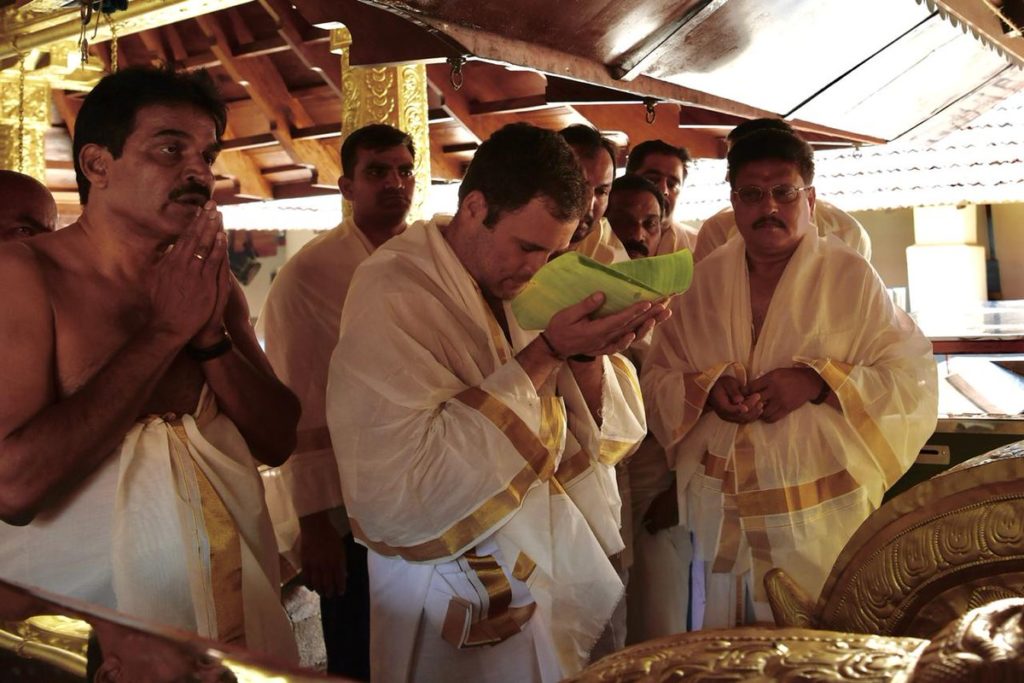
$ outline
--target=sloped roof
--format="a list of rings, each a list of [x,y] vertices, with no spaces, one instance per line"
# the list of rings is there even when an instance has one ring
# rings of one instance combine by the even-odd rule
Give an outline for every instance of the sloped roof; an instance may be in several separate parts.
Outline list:
[[[820,150],[815,152],[816,170],[815,186],[819,195],[847,211],[876,210],[919,206],[1024,202],[1024,95],[1024,91],[1001,102],[960,129],[925,147],[902,141],[881,145],[839,150]],[[703,220],[728,203],[729,187],[725,181],[726,163],[720,159],[701,159],[696,162],[688,177],[677,216],[680,220]]]

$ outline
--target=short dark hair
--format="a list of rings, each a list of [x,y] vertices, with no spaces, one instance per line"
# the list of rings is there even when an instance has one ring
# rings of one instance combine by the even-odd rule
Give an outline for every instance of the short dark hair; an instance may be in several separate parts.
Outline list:
[[[654,154],[659,154],[677,157],[682,163],[684,181],[688,174],[688,163],[693,159],[685,147],[672,145],[660,139],[651,139],[638,144],[629,152],[626,168],[627,173],[637,173],[647,156]]]
[[[796,165],[803,180],[808,185],[813,182],[814,172],[813,150],[803,139],[793,133],[783,131],[776,129],[762,129],[741,137],[733,144],[728,154],[728,177],[730,185],[734,184],[737,175],[744,165],[756,161],[771,159],[792,163]]]
[[[415,145],[411,136],[403,131],[386,124],[370,124],[356,130],[346,137],[342,145],[340,154],[343,175],[350,178],[354,177],[359,149],[381,150],[401,145],[406,147],[415,160]]]
[[[137,113],[141,108],[152,105],[190,105],[209,115],[215,124],[217,140],[221,139],[227,123],[227,109],[212,79],[204,69],[191,72],[176,72],[171,69],[147,67],[129,67],[103,78],[86,97],[76,120],[73,138],[73,159],[81,204],[87,204],[91,184],[81,169],[79,157],[82,148],[89,144],[104,146],[117,159],[122,153],[125,142],[135,127]]]
[[[795,131],[789,123],[780,118],[768,117],[764,118],[758,118],[745,121],[739,124],[729,132],[726,139],[729,143],[733,143],[737,140],[756,131],[769,129],[778,130],[795,134]]]
[[[484,224],[492,227],[505,212],[516,211],[538,196],[547,200],[549,213],[558,220],[577,220],[585,214],[590,190],[579,162],[573,150],[559,134],[525,123],[511,123],[496,132],[478,148],[467,170],[458,192],[460,205],[464,198],[473,191],[480,191],[487,201],[488,211]]]
[[[603,150],[608,153],[611,160],[613,173],[617,166],[617,151],[614,144],[609,140],[601,135],[598,130],[585,124],[574,124],[560,130],[559,133],[568,144],[581,153],[583,159],[592,159]]]
[[[626,191],[631,191],[648,192],[656,198],[659,208],[661,217],[664,218],[667,211],[667,202],[660,189],[649,180],[639,175],[627,173],[614,181],[610,191],[609,198],[617,192]]]

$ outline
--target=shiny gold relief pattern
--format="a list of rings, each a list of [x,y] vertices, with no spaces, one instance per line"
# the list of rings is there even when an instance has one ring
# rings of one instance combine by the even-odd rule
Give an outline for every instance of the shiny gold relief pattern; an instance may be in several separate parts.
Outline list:
[[[905,676],[914,666],[927,641],[911,638],[892,638],[796,629],[743,628],[709,632],[684,633],[632,647],[605,658],[570,680],[579,683],[657,683],[680,681],[727,683],[752,680],[775,681],[837,681],[892,682],[906,680]]]
[[[413,139],[417,152],[414,169],[416,190],[409,216],[410,221],[423,218],[423,208],[430,185],[430,150],[426,71],[423,65],[402,65],[394,67],[352,67],[349,62],[349,48],[352,39],[347,29],[334,29],[331,38],[331,50],[340,54],[342,77],[342,125],[343,137],[357,128],[374,123],[386,123],[407,132]],[[350,211],[346,201],[345,212]]]
[[[830,595],[820,616],[821,626],[855,632],[889,634],[898,633],[929,637],[952,617],[976,606],[985,594],[1000,597],[1019,596],[1024,576],[1010,572],[1024,561],[1024,497],[1005,497],[997,500],[975,503],[934,516],[906,529],[865,559]]]
[[[22,141],[23,166],[20,170],[45,183],[45,160],[44,135],[50,126],[49,113],[50,86],[45,82],[26,78],[25,83],[24,109],[20,109],[19,82],[17,69],[11,69],[0,74],[0,168],[19,171],[19,145],[18,136],[20,115],[24,115],[24,137]]]

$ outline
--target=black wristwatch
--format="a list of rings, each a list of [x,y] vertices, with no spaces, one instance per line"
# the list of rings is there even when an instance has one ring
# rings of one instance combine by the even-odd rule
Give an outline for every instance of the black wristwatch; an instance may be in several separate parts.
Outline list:
[[[196,347],[190,343],[185,346],[185,353],[192,359],[198,362],[204,362],[215,359],[229,352],[233,348],[233,344],[229,335],[224,331],[222,339],[211,345],[203,347]]]

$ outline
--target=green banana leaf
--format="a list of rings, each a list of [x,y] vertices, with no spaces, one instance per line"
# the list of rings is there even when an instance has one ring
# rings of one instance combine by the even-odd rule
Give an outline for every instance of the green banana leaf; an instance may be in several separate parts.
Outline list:
[[[554,314],[598,291],[605,293],[605,302],[597,312],[595,317],[602,317],[619,311],[639,301],[652,301],[684,292],[690,285],[693,273],[693,259],[690,251],[686,249],[669,254],[606,265],[575,252],[565,253],[543,266],[511,302],[511,308],[521,328],[526,330],[545,329]]]

